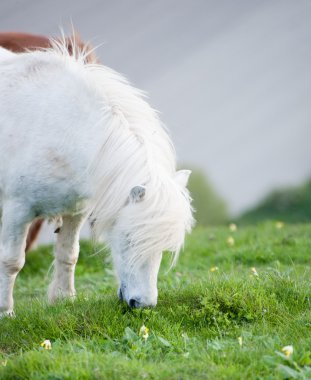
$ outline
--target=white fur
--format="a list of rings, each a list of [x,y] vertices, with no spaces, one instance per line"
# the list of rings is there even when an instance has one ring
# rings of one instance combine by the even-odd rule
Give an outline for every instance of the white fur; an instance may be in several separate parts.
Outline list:
[[[120,285],[120,296],[133,306],[155,305],[157,297],[156,281],[162,253],[166,249],[177,255],[183,243],[185,232],[190,231],[193,220],[191,213],[190,198],[185,186],[189,173],[177,174],[175,167],[175,154],[172,144],[155,111],[146,103],[141,92],[133,87],[121,76],[105,66],[85,63],[85,53],[75,50],[74,58],[69,55],[64,44],[55,42],[53,49],[19,54],[0,51],[0,197],[0,214],[2,221],[0,248],[0,312],[12,312],[13,304],[12,295],[15,277],[24,263],[24,249],[28,226],[35,217],[63,217],[63,224],[55,250],[55,273],[49,292],[50,300],[74,295],[74,267],[78,257],[79,231],[84,221],[89,217],[96,237],[104,236],[111,249]],[[137,200],[130,191],[136,186],[142,186],[145,190]]]
[[[5,60],[7,58],[11,58],[13,56],[15,56],[13,55],[15,54],[10,51],[4,48],[0,47],[0,61]]]

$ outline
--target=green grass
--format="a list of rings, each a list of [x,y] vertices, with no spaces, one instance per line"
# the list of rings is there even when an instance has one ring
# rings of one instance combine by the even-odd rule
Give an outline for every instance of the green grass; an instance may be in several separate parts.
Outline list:
[[[255,227],[243,227],[231,233],[228,228],[197,229],[189,236],[176,268],[167,273],[170,261],[168,256],[164,261],[159,278],[159,304],[155,309],[132,310],[117,300],[115,279],[105,252],[91,256],[97,249],[88,242],[82,242],[80,259],[77,268],[76,285],[79,295],[75,302],[63,302],[49,307],[45,300],[46,288],[50,277],[47,273],[52,260],[51,247],[43,247],[29,254],[25,268],[18,277],[15,289],[16,319],[5,318],[0,321],[0,379],[199,379],[282,379],[286,378],[311,379],[311,225],[286,225],[281,229],[277,229],[274,223],[266,223]],[[294,353],[289,359],[281,353],[282,346],[293,345]],[[145,341],[139,334],[140,327],[144,324],[149,328],[149,338]],[[52,351],[45,350],[39,345],[45,338],[52,341]],[[229,247],[227,239],[231,235],[236,243]],[[256,267],[258,277],[252,274],[251,267]],[[218,267],[218,271],[209,271],[214,266]],[[242,336],[242,347],[237,341]]]

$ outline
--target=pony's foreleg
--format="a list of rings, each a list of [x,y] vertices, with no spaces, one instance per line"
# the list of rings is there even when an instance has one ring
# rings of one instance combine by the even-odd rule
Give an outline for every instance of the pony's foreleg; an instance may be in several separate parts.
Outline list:
[[[53,302],[59,298],[73,297],[75,296],[74,277],[74,273],[79,253],[79,234],[82,226],[86,218],[84,215],[77,215],[73,216],[63,216],[63,224],[59,231],[55,248],[54,273],[52,282],[49,287],[48,296],[49,302]]]
[[[8,200],[3,206],[2,213],[2,224],[0,242],[0,317],[6,314],[13,315],[13,289],[16,277],[23,266],[25,261],[25,250],[26,238],[29,224],[26,218],[28,216],[21,205]]]

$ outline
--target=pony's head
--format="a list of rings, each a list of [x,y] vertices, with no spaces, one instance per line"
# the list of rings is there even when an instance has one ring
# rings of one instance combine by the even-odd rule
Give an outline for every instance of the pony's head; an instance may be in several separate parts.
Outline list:
[[[109,241],[111,247],[112,255],[119,283],[119,298],[127,302],[129,306],[134,307],[155,306],[157,302],[157,278],[163,251],[169,251],[174,253],[174,262],[184,242],[185,233],[190,231],[193,223],[191,204],[191,199],[186,187],[190,171],[186,170],[176,171],[175,176],[157,184],[152,182],[142,185],[135,186],[129,191],[128,200],[120,212],[111,230]]]

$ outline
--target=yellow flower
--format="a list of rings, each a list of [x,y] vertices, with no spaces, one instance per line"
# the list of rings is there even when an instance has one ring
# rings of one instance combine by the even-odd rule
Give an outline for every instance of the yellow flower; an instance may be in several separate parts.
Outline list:
[[[278,229],[282,229],[284,226],[284,222],[281,221],[277,221],[275,225],[276,228]]]
[[[237,225],[235,223],[231,223],[229,226],[229,230],[233,232],[235,232],[237,229]]]
[[[42,347],[47,350],[51,350],[51,344],[50,340],[44,340],[41,344]]]
[[[139,332],[139,335],[142,336],[143,339],[147,340],[149,336],[149,328],[148,328],[144,325],[142,325]]]
[[[3,360],[0,364],[3,366],[6,366],[7,364],[7,360]]]
[[[291,345],[287,345],[289,346],[285,346],[282,348],[282,352],[284,353],[286,357],[290,357],[293,353],[293,346]]]
[[[252,267],[251,270],[252,274],[257,277],[259,276],[257,271],[255,267]]]
[[[233,237],[231,236],[230,235],[227,239],[227,243],[229,246],[233,246],[235,242]]]
[[[239,337],[238,338],[238,342],[241,347],[242,347],[243,343],[243,340],[241,336]]]
[[[210,272],[213,272],[218,271],[219,268],[217,266],[213,266],[215,267],[210,268]]]

